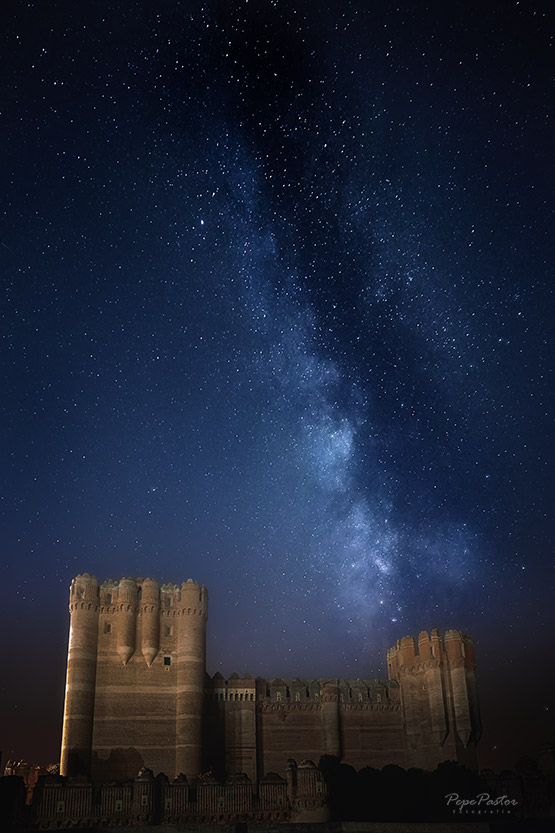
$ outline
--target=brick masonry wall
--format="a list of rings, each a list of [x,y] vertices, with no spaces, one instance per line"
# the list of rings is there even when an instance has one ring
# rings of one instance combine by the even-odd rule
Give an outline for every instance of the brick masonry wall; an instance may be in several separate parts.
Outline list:
[[[293,704],[271,703],[258,706],[258,737],[259,769],[260,775],[274,772],[284,775],[288,758],[294,758],[299,761],[307,759],[317,763],[322,753],[322,723],[320,706],[314,703],[304,704]]]
[[[346,704],[341,706],[340,717],[342,731],[343,761],[358,770],[368,765],[379,769],[389,764],[394,764],[406,768],[406,759],[402,721],[399,706],[368,704]]]
[[[163,772],[173,778],[175,774],[175,665],[169,666],[164,665],[164,655],[158,655],[148,669],[142,655],[132,656],[126,666],[122,665],[116,652],[101,648],[98,660],[93,739],[92,776],[95,781],[132,779],[144,765],[156,772]]]

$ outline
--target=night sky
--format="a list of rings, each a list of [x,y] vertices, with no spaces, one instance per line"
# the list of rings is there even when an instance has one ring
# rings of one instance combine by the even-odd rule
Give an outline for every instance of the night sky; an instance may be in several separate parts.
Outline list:
[[[268,676],[385,677],[385,651],[403,636],[434,627],[463,629],[476,641],[484,725],[480,764],[500,769],[554,736],[553,396],[552,168],[548,127],[550,65],[548,2],[448,3],[281,0],[223,0],[219,2],[50,2],[4,5],[0,260],[2,287],[1,625],[3,634],[0,708],[2,756],[46,764],[59,756],[68,624],[68,587],[73,576],[88,570],[100,579],[143,576],[179,583],[191,576],[209,588],[208,671]]]

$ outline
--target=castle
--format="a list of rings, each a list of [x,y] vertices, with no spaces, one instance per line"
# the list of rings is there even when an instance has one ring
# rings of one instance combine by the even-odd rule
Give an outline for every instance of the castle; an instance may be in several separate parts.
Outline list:
[[[85,573],[74,578],[70,591],[71,618],[60,772],[67,776],[90,775],[95,783],[132,779],[145,767],[174,779],[182,774],[194,782],[202,772],[221,777],[245,774],[254,786],[272,773],[285,777],[289,759],[317,761],[324,755],[334,756],[358,769],[368,765],[379,769],[388,764],[433,770],[443,760],[454,760],[476,769],[476,747],[481,731],[472,640],[457,631],[420,633],[417,644],[412,637],[404,637],[388,653],[388,680],[296,679],[263,680],[234,674],[226,681],[219,673],[210,678],[205,669],[208,590],[189,579],[180,585],[159,585],[153,579],[124,579],[99,585],[95,577]]]

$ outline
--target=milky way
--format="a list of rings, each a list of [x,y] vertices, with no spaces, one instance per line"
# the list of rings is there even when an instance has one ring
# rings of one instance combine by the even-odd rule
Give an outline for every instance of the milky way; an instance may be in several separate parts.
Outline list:
[[[3,229],[3,400],[4,622],[21,622],[21,639],[34,641],[50,680],[42,716],[51,723],[43,749],[20,754],[54,756],[65,650],[67,586],[76,573],[87,570],[100,578],[149,575],[166,582],[194,577],[210,590],[209,670],[285,676],[384,674],[384,651],[403,635],[432,627],[460,627],[476,636],[486,705],[499,682],[514,691],[514,714],[528,673],[539,673],[535,634],[545,632],[553,584],[551,495],[552,365],[549,218],[548,55],[545,12],[540,6],[480,4],[480,8],[353,2],[325,10],[313,3],[262,2],[178,3],[158,10],[113,4],[18,6],[5,33],[8,55]],[[4,714],[29,710],[25,675],[18,689],[3,692]],[[489,751],[505,741],[493,719]]]

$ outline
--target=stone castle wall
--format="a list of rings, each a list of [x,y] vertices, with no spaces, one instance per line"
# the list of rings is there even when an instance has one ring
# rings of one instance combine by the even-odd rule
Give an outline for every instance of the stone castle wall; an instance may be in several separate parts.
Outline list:
[[[125,783],[105,783],[97,788],[84,777],[41,776],[35,788],[28,819],[37,829],[56,829],[72,827],[121,827],[157,824],[233,824],[239,822],[262,823],[281,823],[301,821],[320,823],[327,821],[326,789],[322,773],[310,760],[297,765],[292,759],[287,766],[286,777],[272,776],[263,780],[258,788],[245,776],[236,776],[223,782],[206,775],[191,786],[184,776],[171,782],[165,775],[154,776],[152,770],[143,770],[133,779]]]
[[[242,772],[255,784],[271,771],[285,775],[287,759],[316,760],[330,754],[359,769],[367,765],[380,768],[388,764],[433,769],[443,760],[452,759],[476,767],[476,745],[481,734],[472,641],[457,631],[448,631],[443,642],[438,631],[422,632],[417,643],[407,636],[388,652],[389,680],[290,679],[269,681],[233,674],[227,681],[218,673],[212,679],[205,675],[206,589],[192,581],[160,587],[151,579],[123,579],[98,586],[95,578],[85,574],[74,578],[70,593],[71,622],[61,766],[62,775],[90,774],[97,783],[115,779],[132,779],[143,766],[173,778],[183,773],[190,779],[210,771],[221,777]]]
[[[267,681],[262,679],[240,678],[234,674],[228,681],[219,674],[207,682],[207,724],[210,728],[210,737],[205,738],[212,751],[210,759],[214,768],[221,772],[245,771],[252,778],[270,771],[281,772],[292,749],[298,759],[318,760],[322,754],[334,755],[358,769],[370,763],[378,768],[392,762],[405,767],[406,758],[400,711],[399,685],[394,681],[362,680],[291,679]]]

